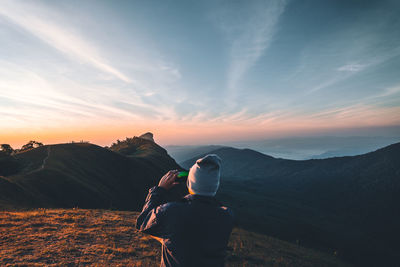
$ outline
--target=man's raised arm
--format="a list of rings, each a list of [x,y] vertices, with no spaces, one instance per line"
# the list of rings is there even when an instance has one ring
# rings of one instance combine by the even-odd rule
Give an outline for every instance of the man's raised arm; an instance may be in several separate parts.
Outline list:
[[[168,190],[174,186],[178,184],[176,181],[178,171],[174,170],[175,171],[170,171],[161,178],[159,185],[150,189],[145,202],[143,209],[141,213],[137,219],[136,228],[140,231],[154,236],[163,238],[166,233],[165,224],[164,226],[162,222],[165,215],[165,209],[162,205],[166,203],[166,195]]]

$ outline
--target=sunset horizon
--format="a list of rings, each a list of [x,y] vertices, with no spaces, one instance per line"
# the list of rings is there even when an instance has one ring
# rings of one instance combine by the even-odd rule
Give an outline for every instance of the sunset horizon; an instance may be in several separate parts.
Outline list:
[[[299,131],[289,134],[287,132],[273,131],[269,131],[267,136],[264,132],[247,133],[236,136],[229,135],[230,128],[221,134],[215,132],[212,128],[202,132],[201,136],[186,132],[182,129],[175,129],[167,134],[159,132],[156,128],[151,129],[147,128],[130,130],[123,126],[120,132],[115,130],[115,128],[105,128],[98,131],[95,129],[79,131],[58,131],[52,132],[53,135],[47,133],[19,134],[17,133],[11,137],[0,135],[2,143],[11,145],[16,150],[31,141],[36,141],[48,145],[76,142],[88,142],[96,145],[105,146],[109,146],[113,143],[124,140],[127,138],[137,137],[148,132],[153,133],[155,142],[162,146],[187,146],[210,145],[223,145],[239,143],[245,144],[256,141],[293,140],[297,139],[330,138],[353,138],[357,137],[364,138],[377,138],[393,140],[400,140],[399,130],[400,126],[389,126],[385,127],[371,127],[336,129],[332,130],[331,128],[323,129],[322,128],[314,129],[311,133],[307,131]],[[241,132],[238,126],[235,132]]]

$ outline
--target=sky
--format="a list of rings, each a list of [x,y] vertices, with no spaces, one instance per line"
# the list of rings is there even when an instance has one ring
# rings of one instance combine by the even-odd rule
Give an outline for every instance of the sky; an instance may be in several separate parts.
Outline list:
[[[201,144],[243,140],[322,135],[364,135],[400,136],[400,2],[395,0],[387,1],[321,0],[249,1],[173,1],[169,0],[149,1],[34,1],[2,0],[0,7],[0,143],[8,143],[17,147],[33,139],[47,144],[83,140],[106,146],[117,140],[152,131],[158,144]]]

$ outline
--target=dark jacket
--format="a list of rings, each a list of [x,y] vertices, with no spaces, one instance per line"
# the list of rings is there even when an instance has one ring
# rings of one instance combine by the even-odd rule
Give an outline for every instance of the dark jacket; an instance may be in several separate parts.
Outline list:
[[[146,201],[142,211],[137,220],[136,228],[145,233],[158,237],[162,239],[162,253],[161,266],[223,266],[228,240],[233,227],[233,215],[230,209],[221,205],[214,197],[210,197],[197,195],[188,195],[179,201],[166,203],[166,190],[159,187],[153,187],[149,191]]]

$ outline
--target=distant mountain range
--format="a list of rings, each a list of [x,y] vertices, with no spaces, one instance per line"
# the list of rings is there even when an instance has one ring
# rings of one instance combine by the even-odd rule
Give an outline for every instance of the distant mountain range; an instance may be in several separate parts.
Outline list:
[[[226,146],[217,145],[195,146],[182,146],[172,145],[170,146],[166,146],[165,148],[172,157],[179,163],[183,162],[194,157],[198,156],[202,154],[206,154],[210,152]]]
[[[243,227],[294,241],[298,240],[305,245],[333,248],[348,259],[361,264],[372,259],[394,261],[398,254],[400,233],[400,214],[399,210],[400,196],[400,142],[376,151],[359,156],[330,158],[321,160],[305,160],[299,161],[274,158],[249,149],[221,148],[207,153],[218,154],[222,159],[222,186],[219,192],[219,198],[231,205],[237,214],[238,223]],[[189,168],[201,154],[181,164],[184,168]]]
[[[400,136],[392,137],[375,136],[377,137],[357,136],[340,137],[330,136],[319,136],[317,137],[302,137],[280,138],[264,140],[254,140],[225,142],[218,145],[191,146],[166,146],[168,153],[179,163],[198,155],[212,151],[222,147],[247,148],[278,158],[301,160],[308,159],[320,159],[332,157],[351,156],[364,154],[395,143],[400,142]]]

